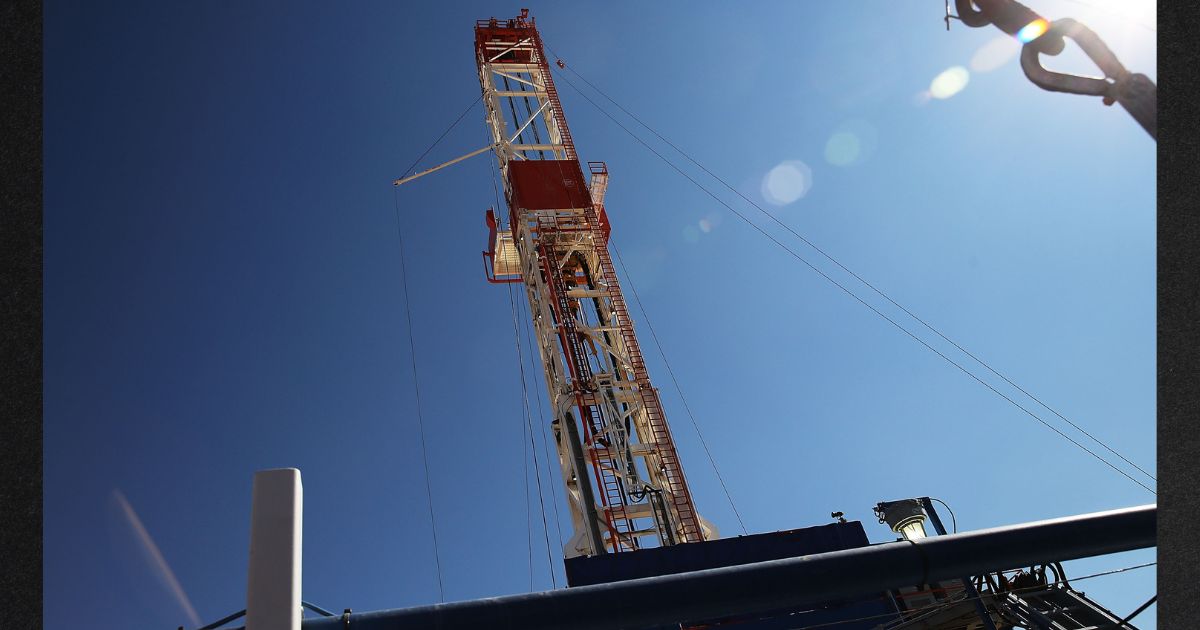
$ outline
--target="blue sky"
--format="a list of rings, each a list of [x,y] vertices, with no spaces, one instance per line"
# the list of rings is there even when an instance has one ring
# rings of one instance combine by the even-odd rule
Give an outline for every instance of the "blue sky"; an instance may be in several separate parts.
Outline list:
[[[413,395],[395,216],[399,203],[443,579],[448,601],[519,592],[534,588],[552,587],[535,484],[526,480],[521,391],[507,290],[482,281],[483,212],[495,203],[488,157],[479,157],[393,191],[390,183],[479,93],[471,47],[474,19],[515,15],[521,6],[474,3],[236,4],[56,3],[45,8],[45,626],[173,627],[211,621],[244,607],[251,481],[255,469],[300,467],[305,487],[304,598],[327,608],[365,610],[426,604],[438,598]],[[1027,81],[993,29],[943,28],[941,2],[882,3],[549,4],[530,7],[547,43],[574,69],[796,231],[1054,408],[1152,473],[1155,457],[1155,144],[1124,111],[1087,97],[1042,92]],[[739,526],[642,322],[650,320],[750,532],[820,525],[834,509],[863,522],[874,542],[892,538],[869,510],[879,500],[928,495],[950,503],[963,530],[1155,502],[1155,497],[1042,426],[896,329],[777,247],[633,141],[560,79],[559,88],[581,159],[608,161],[613,239],[647,312],[634,314],[701,512],[728,536]],[[1130,69],[1156,77],[1153,2],[1032,2],[1047,18],[1072,17],[1091,25]],[[1130,612],[1156,592],[1152,567],[1076,584],[1117,612]],[[888,315],[904,316],[715,182],[703,180],[716,194]],[[422,163],[429,167],[487,142],[478,105]],[[968,360],[963,365],[1119,466],[1124,464]],[[1153,561],[1152,550],[1072,564],[1073,576]],[[560,490],[547,469],[542,476],[556,581],[562,583],[552,504]],[[959,65],[969,81],[946,99],[927,96],[934,78]],[[1047,66],[1091,73],[1088,60],[1073,48]],[[958,361],[961,355],[910,320],[897,320]],[[808,171],[806,194],[779,206],[797,191],[787,173]],[[530,396],[542,386],[537,370],[527,367]]]

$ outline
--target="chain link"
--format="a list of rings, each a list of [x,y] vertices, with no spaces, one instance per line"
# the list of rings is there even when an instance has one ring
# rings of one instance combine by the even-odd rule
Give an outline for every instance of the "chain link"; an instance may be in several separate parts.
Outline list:
[[[1157,140],[1157,122],[1156,85],[1144,74],[1129,72],[1100,38],[1088,27],[1070,18],[1065,18],[1050,22],[1016,0],[954,0],[958,16],[950,16],[947,2],[947,28],[951,18],[957,19],[969,27],[975,28],[993,25],[1005,32],[1024,41],[1026,28],[1039,23],[1045,27],[1045,32],[1025,42],[1021,52],[1021,68],[1031,82],[1044,90],[1102,97],[1105,105],[1120,103],[1153,139]],[[1042,66],[1040,54],[1057,55],[1064,51],[1066,38],[1074,41],[1103,73],[1104,77],[1089,77],[1051,71]]]

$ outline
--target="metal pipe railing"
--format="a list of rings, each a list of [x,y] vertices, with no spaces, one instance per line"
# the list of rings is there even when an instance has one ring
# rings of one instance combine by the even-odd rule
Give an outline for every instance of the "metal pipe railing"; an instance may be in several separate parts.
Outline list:
[[[529,630],[567,627],[580,629],[633,628],[801,607],[823,602],[873,596],[894,588],[1049,562],[1057,562],[1156,546],[1156,505],[1149,505],[922,539],[917,542],[902,541],[840,551],[700,571],[549,591],[403,609],[347,614],[335,618],[305,619],[303,630],[399,630],[411,628],[520,628]]]

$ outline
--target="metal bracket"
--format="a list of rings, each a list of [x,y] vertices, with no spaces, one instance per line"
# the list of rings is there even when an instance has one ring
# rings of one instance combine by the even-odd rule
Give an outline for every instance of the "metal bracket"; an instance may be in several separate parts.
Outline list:
[[[335,614],[318,606],[302,600],[301,604],[302,608],[305,608],[322,616],[328,617],[332,617],[336,616]]]

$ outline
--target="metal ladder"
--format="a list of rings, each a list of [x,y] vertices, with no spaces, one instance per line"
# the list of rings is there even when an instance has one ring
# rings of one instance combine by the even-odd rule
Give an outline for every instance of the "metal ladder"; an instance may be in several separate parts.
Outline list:
[[[556,251],[548,244],[554,241],[553,232],[543,228],[541,250],[545,271],[559,320],[560,338],[567,356],[578,407],[581,411],[585,445],[602,491],[601,496],[604,517],[610,533],[614,552],[637,549],[636,541],[632,533],[635,528],[627,514],[625,496],[617,471],[619,465],[613,458],[611,449],[596,442],[605,429],[604,419],[593,392],[587,391],[585,385],[593,376],[586,354],[580,342],[565,285],[561,274],[551,265],[556,259]]]
[[[550,73],[549,67],[545,57],[544,48],[539,34],[533,29],[533,36],[537,58],[536,62],[541,72],[547,97],[552,104],[553,117],[560,135],[560,141],[564,148],[567,160],[578,160],[573,141],[563,113],[560,100]]]
[[[703,535],[677,452],[657,392],[651,385],[640,348],[637,341],[630,316],[601,230],[596,209],[589,206],[584,212],[592,232],[593,245],[600,263],[599,276],[605,285],[603,289],[609,299],[618,328],[632,367],[634,378],[651,433],[650,442],[659,458],[667,486],[666,499],[675,509],[681,534],[681,542],[699,542],[703,540]]]

